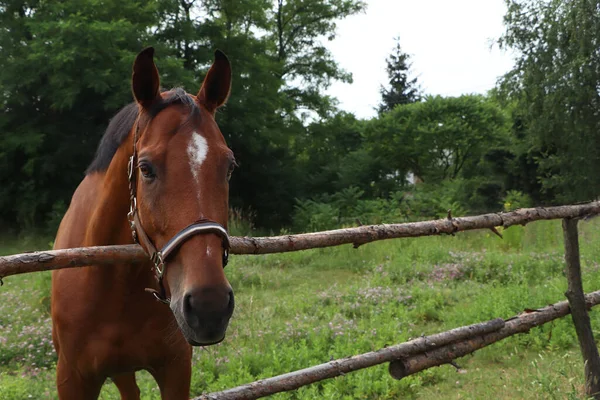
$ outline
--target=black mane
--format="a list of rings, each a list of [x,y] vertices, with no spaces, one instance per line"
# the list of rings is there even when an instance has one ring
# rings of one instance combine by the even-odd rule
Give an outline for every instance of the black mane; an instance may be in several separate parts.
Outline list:
[[[124,107],[111,119],[105,132],[98,146],[94,159],[86,170],[86,175],[96,172],[103,172],[107,170],[116,152],[120,146],[128,136],[138,115],[138,105],[135,103],[131,103]],[[175,104],[182,104],[188,106],[193,116],[199,111],[198,106],[192,97],[187,94],[182,88],[176,88],[171,90],[168,98],[163,99],[152,106],[148,111],[150,118],[154,118],[156,115],[169,106]]]

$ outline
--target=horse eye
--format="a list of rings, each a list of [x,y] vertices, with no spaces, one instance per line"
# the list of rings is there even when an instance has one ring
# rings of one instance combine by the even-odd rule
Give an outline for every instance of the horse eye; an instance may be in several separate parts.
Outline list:
[[[150,163],[142,161],[141,163],[140,161],[139,166],[138,166],[143,177],[147,179],[153,179],[155,178],[155,174],[152,166]]]
[[[235,168],[237,165],[235,161],[234,161],[230,164],[229,169],[227,175],[227,180],[229,181]]]

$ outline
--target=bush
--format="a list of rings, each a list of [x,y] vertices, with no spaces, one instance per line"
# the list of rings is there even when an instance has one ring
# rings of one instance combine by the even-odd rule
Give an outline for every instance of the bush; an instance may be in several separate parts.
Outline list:
[[[423,184],[412,186],[409,190],[393,192],[388,198],[362,199],[364,192],[356,187],[351,187],[331,195],[323,195],[317,198],[304,200],[297,200],[293,217],[293,227],[296,232],[305,232],[340,228],[350,226],[387,223],[394,223],[446,217],[450,209],[453,216],[462,216],[466,214],[466,208],[459,199],[462,188],[462,181],[448,181],[436,186]]]
[[[509,190],[504,198],[503,205],[504,211],[510,211],[515,210],[521,208],[525,208],[532,207],[533,203],[529,195],[525,194],[522,192],[515,190]]]

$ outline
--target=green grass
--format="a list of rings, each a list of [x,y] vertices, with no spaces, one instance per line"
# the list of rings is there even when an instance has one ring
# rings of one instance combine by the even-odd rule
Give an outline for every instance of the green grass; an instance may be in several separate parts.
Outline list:
[[[216,391],[309,366],[403,342],[412,338],[498,317],[508,318],[527,308],[536,308],[564,299],[565,289],[562,235],[560,221],[534,223],[526,227],[514,227],[503,232],[504,241],[485,231],[462,233],[454,236],[391,240],[365,245],[356,250],[349,246],[261,256],[233,256],[227,274],[236,294],[236,308],[226,340],[219,345],[195,350],[192,395]],[[396,382],[388,375],[386,364],[311,385],[294,392],[275,395],[272,399],[539,399],[583,399],[583,365],[571,319],[567,317],[498,343],[458,360],[460,371],[451,366],[437,367]],[[0,293],[0,399],[55,398],[54,379],[55,356],[50,343],[50,324],[48,312],[49,273],[7,277]],[[600,219],[580,223],[582,261],[585,291],[600,289],[600,246]],[[6,254],[43,248],[49,241],[30,241],[26,243],[3,242],[0,252]],[[140,372],[138,380],[144,399],[159,399],[156,386],[147,373]],[[106,383],[101,399],[118,399],[114,385]],[[600,327],[600,313],[594,309],[590,314],[593,328]]]

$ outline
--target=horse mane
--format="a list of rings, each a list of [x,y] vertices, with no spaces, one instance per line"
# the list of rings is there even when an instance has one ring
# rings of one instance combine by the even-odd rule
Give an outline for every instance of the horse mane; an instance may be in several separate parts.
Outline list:
[[[107,170],[114,156],[121,144],[125,141],[132,129],[138,114],[139,109],[137,103],[133,102],[124,107],[110,120],[105,132],[102,137],[97,148],[94,159],[85,171],[86,175],[96,172],[103,172]],[[182,104],[188,107],[192,115],[196,115],[199,111],[198,105],[193,98],[186,93],[184,89],[180,88],[175,88],[169,91],[169,96],[154,104],[148,111],[150,118],[154,118],[156,115],[169,106],[175,104]]]

